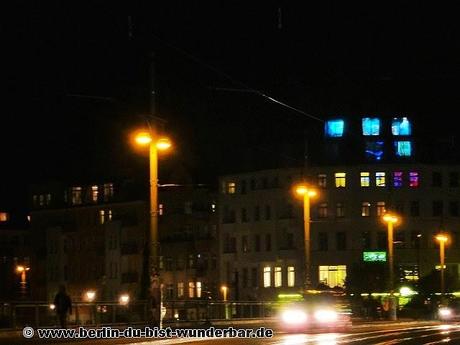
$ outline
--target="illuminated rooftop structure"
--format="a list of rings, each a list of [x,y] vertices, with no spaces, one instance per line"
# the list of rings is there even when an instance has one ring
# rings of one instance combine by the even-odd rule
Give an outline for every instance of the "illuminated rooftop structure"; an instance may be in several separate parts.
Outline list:
[[[369,118],[367,117],[362,119],[362,132],[364,136],[376,136],[380,135],[380,119],[378,118]]]
[[[395,136],[408,136],[412,134],[412,130],[411,123],[408,119],[407,117],[402,117],[400,118],[393,118],[391,125],[392,134]]]
[[[344,127],[345,123],[343,119],[334,119],[326,121],[325,126],[325,135],[328,137],[342,137],[344,133]]]

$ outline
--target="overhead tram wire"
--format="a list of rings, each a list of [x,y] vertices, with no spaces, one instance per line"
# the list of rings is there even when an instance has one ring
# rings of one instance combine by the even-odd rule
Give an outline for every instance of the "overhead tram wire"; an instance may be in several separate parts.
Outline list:
[[[243,89],[221,88],[214,87],[215,90],[236,92],[240,92],[253,93],[263,97],[268,100],[302,115],[319,122],[323,123],[326,121],[318,117],[310,114],[309,114],[304,111],[292,106],[273,97],[259,90],[252,88],[246,84],[232,77],[228,74],[205,62],[204,62],[193,55],[180,48],[169,43],[164,41],[160,38],[154,34],[151,34],[154,38],[166,46],[178,52],[187,57],[196,63],[201,65],[214,72],[222,76],[234,84],[239,85]]]

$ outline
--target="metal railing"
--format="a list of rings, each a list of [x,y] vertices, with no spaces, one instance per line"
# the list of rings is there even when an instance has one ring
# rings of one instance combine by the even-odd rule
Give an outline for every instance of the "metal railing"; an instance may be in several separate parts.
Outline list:
[[[274,302],[247,302],[192,300],[176,300],[163,302],[163,324],[175,324],[185,322],[203,322],[215,320],[262,319],[274,317],[280,303]],[[152,312],[147,301],[133,301],[126,305],[121,305],[117,302],[108,302],[101,301],[92,303],[84,302],[72,302],[72,313],[68,319],[68,326],[74,326],[79,325],[86,326],[122,324],[128,325],[147,324],[151,321]],[[51,309],[51,304],[44,302],[5,301],[0,303],[0,329],[19,329],[25,326],[42,327],[54,327],[59,325],[55,310]]]

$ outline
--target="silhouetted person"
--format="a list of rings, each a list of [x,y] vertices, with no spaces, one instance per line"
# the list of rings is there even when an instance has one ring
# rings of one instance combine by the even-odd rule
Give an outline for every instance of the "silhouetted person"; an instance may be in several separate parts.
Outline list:
[[[66,293],[65,287],[64,285],[60,285],[59,290],[54,299],[54,303],[57,315],[58,315],[59,321],[61,328],[66,328],[67,326],[67,313],[71,314],[72,312],[72,305],[70,296]]]

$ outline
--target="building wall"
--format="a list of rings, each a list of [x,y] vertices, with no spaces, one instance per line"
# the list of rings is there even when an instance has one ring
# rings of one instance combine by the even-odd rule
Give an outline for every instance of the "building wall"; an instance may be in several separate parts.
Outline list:
[[[242,299],[273,299],[278,293],[297,290],[302,286],[304,274],[304,262],[302,209],[303,203],[292,194],[292,186],[295,181],[302,181],[304,175],[318,190],[318,198],[312,199],[311,212],[312,282],[315,286],[320,283],[319,268],[334,270],[346,268],[348,272],[351,266],[362,261],[363,251],[386,250],[386,228],[377,212],[377,202],[385,202],[385,209],[391,209],[401,215],[402,221],[395,229],[395,263],[403,276],[403,266],[412,267],[422,275],[429,273],[438,262],[438,248],[433,235],[441,230],[449,232],[453,238],[446,251],[447,266],[452,273],[458,276],[460,239],[458,230],[460,222],[458,205],[460,201],[459,186],[454,178],[458,179],[459,166],[407,164],[367,164],[348,167],[342,166],[312,167],[304,174],[302,169],[269,170],[237,175],[225,176],[220,179],[219,222],[220,251],[222,256],[220,269],[223,284],[230,284],[232,297]],[[295,287],[287,287],[287,265],[295,267]],[[336,187],[334,175],[338,172],[346,172],[346,187]],[[275,267],[281,267],[282,287],[273,287],[275,277],[274,272]],[[370,187],[361,187],[360,172],[370,172]],[[271,267],[270,282],[271,287],[264,287],[264,267]],[[402,172],[402,187],[394,187],[393,172]],[[376,186],[376,172],[385,172],[385,186]],[[418,185],[411,187],[409,177],[410,172],[418,174]],[[370,202],[369,216],[362,216],[362,202]],[[272,237],[270,250],[264,247],[264,238],[268,234]],[[326,174],[326,187],[318,186],[318,177]],[[337,203],[342,203],[344,215],[337,213]],[[268,205],[272,211],[270,217],[265,217],[265,209]],[[251,281],[251,272],[257,270],[256,282]],[[366,246],[364,239],[370,235],[370,245]],[[260,249],[256,248],[257,237],[261,239]],[[256,215],[257,206],[261,212],[258,219]],[[419,213],[415,212],[415,203],[418,203]],[[244,282],[249,275],[249,285]],[[443,180],[439,187],[439,175]],[[439,211],[441,201],[444,207]],[[333,279],[338,274],[331,273]]]

